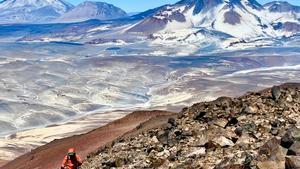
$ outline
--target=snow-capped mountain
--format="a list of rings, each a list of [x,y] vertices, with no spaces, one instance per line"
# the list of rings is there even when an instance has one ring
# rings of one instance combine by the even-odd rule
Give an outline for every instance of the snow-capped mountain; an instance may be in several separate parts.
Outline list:
[[[47,30],[51,27],[50,32],[43,29],[33,30],[31,28],[26,32],[26,36],[21,35],[17,37],[19,41],[40,41],[47,42],[52,41],[75,42],[79,41],[84,44],[117,44],[120,42],[135,45],[138,43],[144,43],[151,46],[161,47],[165,44],[166,48],[177,46],[184,46],[189,50],[192,48],[196,50],[205,48],[209,50],[229,48],[242,48],[266,46],[271,46],[285,44],[285,40],[293,39],[300,34],[300,24],[299,7],[291,5],[286,2],[277,1],[263,5],[254,0],[182,0],[172,5],[166,5],[156,8],[131,16],[127,16],[125,12],[119,8],[109,4],[97,2],[85,2],[70,10],[63,9],[54,16],[60,16],[53,20],[49,19],[52,24],[47,26]],[[2,10],[1,14],[16,8],[27,10],[26,5],[17,6],[17,1],[21,2],[26,1],[33,6],[50,1],[56,2],[59,0],[7,0],[1,3]],[[82,22],[75,24],[55,24],[55,22]],[[28,1],[39,1],[32,4]],[[23,17],[24,13],[21,12],[18,14]],[[13,4],[15,1],[15,5],[3,5],[6,4]],[[32,16],[38,18],[42,19],[36,15]],[[44,12],[48,15],[52,13]],[[7,19],[4,15],[2,18]],[[80,21],[91,20],[86,22]]]
[[[182,33],[186,29],[186,36],[189,36],[199,30],[204,28],[207,30],[222,32],[239,39],[262,38],[276,37],[284,35],[291,35],[292,33],[299,32],[298,23],[299,25],[299,17],[297,12],[298,8],[291,5],[285,2],[279,2],[284,7],[277,7],[278,10],[274,10],[272,6],[277,4],[277,2],[270,3],[263,6],[254,0],[183,0],[173,5],[168,5],[159,10],[153,15],[139,22],[128,29],[128,32],[137,32],[147,34],[159,33],[162,36],[171,32],[175,33],[179,31]],[[280,24],[275,18],[274,12],[279,13],[280,17],[286,14],[284,12],[294,15],[292,22],[290,17],[281,17],[283,25]],[[274,17],[270,17],[271,14]]]
[[[286,34],[290,34],[300,32],[300,7],[291,5],[287,2],[281,1],[276,1],[265,4],[264,6],[266,10],[265,16],[273,26],[275,30],[277,30],[283,34],[286,35]]]
[[[80,4],[70,11],[61,16],[57,21],[60,22],[78,22],[85,21],[90,19],[107,20],[120,18],[125,17],[127,16],[126,12],[119,8],[111,4],[106,3],[102,2],[93,2],[87,1]]]
[[[276,13],[283,13],[287,12],[296,13],[300,13],[300,7],[292,5],[285,1],[272,1],[274,2],[270,2],[264,5],[265,8],[271,12]]]
[[[72,9],[73,5],[62,0],[5,0],[0,3],[0,23],[39,23],[48,22],[54,19],[55,19],[64,13]]]

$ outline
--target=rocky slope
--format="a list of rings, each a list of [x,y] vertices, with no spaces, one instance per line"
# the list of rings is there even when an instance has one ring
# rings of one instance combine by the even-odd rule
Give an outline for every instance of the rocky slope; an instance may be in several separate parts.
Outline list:
[[[175,118],[169,118],[168,121],[159,127],[142,132],[136,136],[132,137],[121,137],[112,143],[90,155],[88,159],[84,162],[83,169],[116,168],[174,168],[181,169],[185,168],[222,169],[300,169],[300,84],[284,84],[282,86],[264,90],[260,92],[252,92],[238,98],[233,98],[223,97],[211,102],[206,102],[195,104],[188,108],[183,109],[181,113]]]
[[[87,155],[92,152],[96,149],[109,143],[115,139],[123,135],[129,131],[132,136],[141,131],[158,126],[166,122],[169,117],[173,117],[174,113],[163,111],[136,111],[118,120],[112,122],[106,125],[85,134],[72,136],[72,137],[56,140],[55,140],[50,143],[35,149],[28,153],[19,157],[3,166],[2,165],[6,163],[5,161],[1,162],[0,160],[0,169],[39,169],[43,168],[48,169],[56,169],[60,168],[62,160],[65,155],[67,150],[71,147],[75,147],[82,158],[86,158]],[[144,123],[144,127],[140,127],[137,131],[136,127],[142,123]]]

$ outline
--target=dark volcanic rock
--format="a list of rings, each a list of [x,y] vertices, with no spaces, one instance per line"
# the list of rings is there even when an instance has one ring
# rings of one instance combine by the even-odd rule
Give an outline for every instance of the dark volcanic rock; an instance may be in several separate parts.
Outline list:
[[[201,120],[206,114],[207,113],[202,111],[200,112],[195,113],[194,118],[194,120]]]

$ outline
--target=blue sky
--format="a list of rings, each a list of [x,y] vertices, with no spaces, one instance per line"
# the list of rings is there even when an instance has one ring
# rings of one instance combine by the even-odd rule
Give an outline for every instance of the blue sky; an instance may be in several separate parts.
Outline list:
[[[148,9],[160,6],[164,4],[168,4],[169,3],[171,4],[176,2],[180,0],[92,0],[94,1],[98,1],[107,2],[119,7],[123,9],[127,12],[137,12],[144,11]],[[298,5],[300,6],[300,0],[285,0],[287,1],[291,3],[291,4]],[[70,2],[76,5],[81,2],[86,1],[84,0],[65,0]],[[263,4],[264,3],[272,1],[273,0],[256,0],[259,2]]]

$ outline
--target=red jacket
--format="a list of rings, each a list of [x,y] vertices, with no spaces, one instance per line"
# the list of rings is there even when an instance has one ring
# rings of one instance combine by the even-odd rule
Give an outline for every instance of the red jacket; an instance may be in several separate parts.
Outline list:
[[[71,158],[67,155],[66,157],[65,155],[63,162],[62,161],[62,166],[61,166],[62,168],[71,169],[76,169],[80,166],[82,165],[82,161],[80,157],[81,156],[76,155],[75,154],[74,159],[69,159]]]

